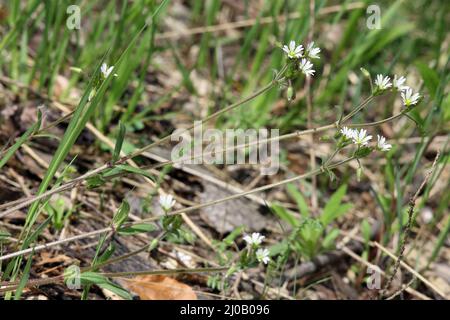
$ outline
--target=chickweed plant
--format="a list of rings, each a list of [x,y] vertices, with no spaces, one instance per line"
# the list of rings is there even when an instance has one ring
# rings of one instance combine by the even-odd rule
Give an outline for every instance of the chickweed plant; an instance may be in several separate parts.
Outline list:
[[[379,126],[405,116],[420,103],[422,95],[408,85],[406,76],[376,74],[374,79],[366,69],[361,68],[362,75],[368,82],[371,89],[366,98],[350,110],[338,113],[335,121],[327,125],[291,132],[254,143],[245,143],[215,152],[225,152],[236,149],[246,149],[274,139],[281,141],[307,135],[331,132],[329,140],[333,146],[333,151],[324,159],[319,168],[303,174],[230,195],[219,199],[189,206],[177,202],[173,195],[162,193],[159,198],[159,205],[163,214],[139,220],[130,220],[130,205],[124,200],[107,226],[94,231],[43,244],[36,244],[36,239],[51,221],[56,229],[62,228],[65,219],[70,217],[71,211],[66,211],[60,202],[49,202],[51,197],[77,187],[85,187],[95,190],[109,181],[131,174],[143,176],[152,183],[156,180],[151,171],[162,166],[177,166],[177,161],[165,161],[153,166],[131,166],[130,161],[160,145],[170,142],[169,135],[124,155],[123,147],[126,131],[124,125],[119,127],[114,150],[109,161],[76,177],[54,179],[69,151],[93,114],[97,111],[103,98],[108,95],[108,87],[115,81],[126,81],[119,71],[127,54],[140,36],[148,31],[149,25],[146,24],[116,61],[107,62],[108,52],[98,63],[87,87],[76,109],[70,116],[71,120],[37,193],[30,196],[0,205],[0,219],[29,206],[24,229],[17,242],[16,250],[1,256],[0,261],[8,261],[1,278],[3,282],[0,290],[8,300],[14,294],[17,299],[25,287],[62,281],[71,282],[78,276],[83,287],[83,298],[87,298],[92,284],[111,290],[125,298],[130,298],[129,294],[109,279],[124,275],[100,272],[102,266],[114,263],[138,253],[155,251],[163,240],[192,242],[196,239],[184,226],[183,216],[200,209],[320,175],[327,174],[331,180],[336,180],[333,170],[353,162],[357,162],[356,179],[360,179],[364,172],[362,159],[373,153],[382,158],[386,152],[395,152],[395,147],[379,132]],[[317,255],[332,248],[339,231],[331,226],[333,222],[348,211],[350,206],[340,203],[347,187],[342,186],[332,198],[330,207],[324,209],[320,216],[305,214],[299,220],[278,204],[269,204],[276,214],[291,225],[292,229],[280,246],[269,246],[264,235],[240,228],[221,241],[213,243],[218,261],[211,261],[208,267],[190,271],[216,273],[210,276],[208,283],[212,288],[228,289],[228,279],[257,266],[274,268],[279,265],[280,259],[288,257],[292,252],[306,260],[312,259]],[[274,89],[279,90],[289,102],[295,100],[297,89],[309,78],[321,78],[315,63],[321,58],[321,49],[313,42],[301,44],[293,40],[278,46],[285,56],[285,64],[274,73],[273,79],[260,89],[230,105],[200,119],[200,123],[205,123],[234,110]],[[64,275],[44,280],[28,280],[29,268],[23,266],[23,259],[27,254],[29,262],[36,252],[81,239],[100,236],[92,262],[77,274],[72,266]],[[398,113],[377,121],[352,123],[355,116],[386,95],[394,95],[402,101],[403,109]],[[150,232],[160,232],[157,236],[143,247],[123,256],[112,257],[115,250],[114,238]],[[3,153],[0,162],[1,169],[22,144],[42,129],[40,120],[9,148]],[[48,218],[42,223],[38,223],[38,217],[45,212]],[[344,156],[343,160],[335,161],[337,155]],[[191,126],[184,130],[188,132],[195,127]],[[146,273],[158,273],[154,270]]]

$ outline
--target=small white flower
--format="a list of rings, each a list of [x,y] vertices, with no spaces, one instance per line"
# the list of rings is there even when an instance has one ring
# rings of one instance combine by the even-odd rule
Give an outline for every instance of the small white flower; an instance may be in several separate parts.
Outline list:
[[[315,75],[314,74],[315,72],[316,71],[312,69],[313,65],[310,61],[304,58],[303,58],[300,63],[299,67],[302,72],[307,76]]]
[[[106,63],[102,63],[101,68],[101,72],[104,78],[107,78],[113,70],[114,68],[114,66],[112,66],[108,67]],[[117,77],[117,74],[112,75],[116,77]]]
[[[378,74],[375,81],[375,85],[377,86],[379,90],[385,90],[391,87],[392,85],[390,81],[390,77],[381,75],[382,74]]]
[[[175,205],[176,201],[174,200],[172,195],[160,195],[159,200],[159,202],[164,211],[168,211]]]
[[[404,106],[409,107],[409,106],[417,104],[420,97],[420,94],[418,93],[413,94],[413,92],[411,88],[409,88],[407,89],[401,93],[401,98],[402,96]]]
[[[265,249],[261,248],[256,251],[256,257],[258,261],[263,263],[266,264],[270,261],[269,252],[269,250],[264,248]]]
[[[402,85],[405,83],[406,79],[404,76],[402,76],[399,78],[398,79],[396,74],[394,77],[393,83],[393,87],[397,89],[398,91],[402,91],[408,89],[409,87],[405,85]]]
[[[385,137],[378,135],[377,136],[377,146],[379,150],[384,151],[389,151],[392,147],[392,145],[387,143]]]
[[[349,139],[353,139],[354,135],[355,135],[356,131],[352,129],[347,127],[342,127],[344,128],[341,128],[340,132],[342,133],[345,138]]]
[[[246,235],[242,238],[247,242],[247,244],[257,247],[255,246],[259,246],[262,242],[264,240],[265,236],[263,236],[259,233],[255,232],[250,235]]]
[[[364,146],[367,145],[372,138],[372,136],[371,135],[367,135],[367,130],[363,129],[358,130],[355,130],[354,136],[352,137],[353,141],[355,144]]]
[[[295,41],[290,41],[289,46],[285,45],[283,46],[282,50],[287,54],[288,58],[292,59],[296,58],[300,58],[302,55],[303,50],[303,46],[301,45],[296,46],[296,45]]]
[[[318,55],[321,51],[321,49],[317,47],[314,47],[314,42],[312,42],[308,44],[306,50],[306,56],[310,58],[320,59],[319,55]]]

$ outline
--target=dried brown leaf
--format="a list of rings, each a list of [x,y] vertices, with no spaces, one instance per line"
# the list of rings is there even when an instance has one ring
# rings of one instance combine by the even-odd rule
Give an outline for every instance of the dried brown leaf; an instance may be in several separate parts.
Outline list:
[[[194,300],[198,299],[191,287],[167,276],[159,275],[146,275],[142,276],[138,276],[130,279],[123,279],[123,286],[136,294],[143,300]]]

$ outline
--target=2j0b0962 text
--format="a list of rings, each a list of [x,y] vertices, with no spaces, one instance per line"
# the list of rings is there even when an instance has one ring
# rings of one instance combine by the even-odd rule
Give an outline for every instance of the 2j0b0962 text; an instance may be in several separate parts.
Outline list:
[[[188,304],[180,308],[180,315],[194,315],[207,316],[208,318],[212,317],[214,313],[222,314],[231,317],[241,315],[269,315],[270,311],[269,305],[265,305],[249,304],[250,305],[242,304],[226,304],[220,307],[210,306],[204,306],[192,305]]]

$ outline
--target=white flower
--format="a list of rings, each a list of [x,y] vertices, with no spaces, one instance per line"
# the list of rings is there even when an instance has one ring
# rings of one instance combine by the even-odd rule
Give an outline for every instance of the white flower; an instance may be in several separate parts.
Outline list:
[[[299,58],[302,56],[303,46],[301,45],[296,46],[296,45],[295,41],[290,41],[289,46],[285,45],[283,46],[282,50],[287,54],[288,58],[292,59],[295,58]]]
[[[406,79],[404,76],[401,76],[401,77],[397,79],[397,75],[395,75],[394,78],[393,83],[393,87],[397,89],[398,91],[402,91],[408,89],[409,87],[405,85],[402,85],[405,83]]]
[[[259,233],[256,233],[256,232],[249,235],[247,235],[243,237],[244,241],[248,242],[246,243],[248,244],[257,247],[255,246],[259,246],[262,242],[264,240],[265,236],[263,236]]]
[[[159,202],[164,211],[168,211],[175,205],[176,201],[174,200],[172,195],[160,195],[159,200]]]
[[[263,263],[266,264],[270,261],[269,252],[269,250],[264,248],[265,249],[261,248],[256,251],[256,257],[258,261]]]
[[[354,135],[355,135],[356,131],[347,127],[343,127],[340,131],[343,135],[345,138],[349,139],[353,139]]]
[[[362,145],[363,146],[367,145],[372,138],[372,136],[371,135],[367,135],[367,130],[363,129],[358,130],[355,130],[354,135],[352,138],[354,143],[358,145]]]
[[[101,68],[101,72],[104,78],[107,78],[113,70],[114,68],[114,66],[110,66],[109,69],[106,63],[102,63]],[[113,76],[117,77],[117,74],[113,74]]]
[[[378,135],[377,136],[377,146],[379,150],[384,151],[389,151],[392,147],[392,145],[387,143],[385,137]]]
[[[392,85],[390,82],[390,77],[381,75],[382,74],[378,74],[375,81],[375,85],[377,86],[379,90],[385,90],[391,87]]]
[[[306,56],[308,56],[310,58],[320,59],[319,55],[318,55],[321,51],[321,49],[317,47],[314,47],[314,42],[312,42],[308,44],[306,50]]]
[[[409,106],[417,104],[420,97],[420,94],[418,93],[413,94],[413,92],[411,88],[409,88],[407,89],[401,93],[401,98],[402,96],[404,106],[409,107]]]
[[[304,58],[303,58],[300,63],[299,67],[302,72],[307,76],[315,75],[314,74],[315,72],[316,71],[312,69],[313,65],[310,61]]]

